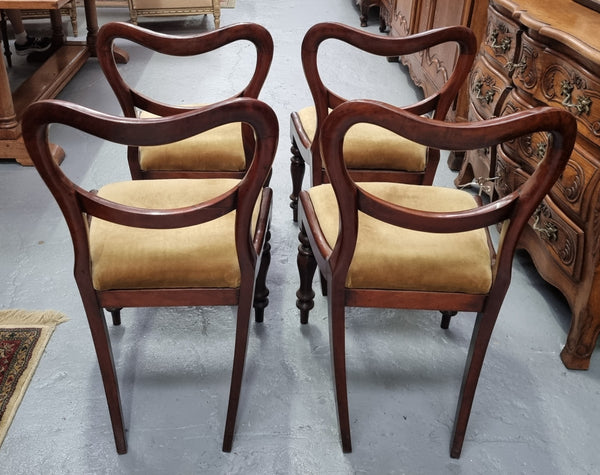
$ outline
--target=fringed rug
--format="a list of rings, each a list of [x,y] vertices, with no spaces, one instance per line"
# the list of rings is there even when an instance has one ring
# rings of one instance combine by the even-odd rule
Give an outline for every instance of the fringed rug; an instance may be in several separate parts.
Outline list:
[[[21,401],[55,327],[68,319],[60,313],[51,311],[0,310],[0,445],[1,445]]]

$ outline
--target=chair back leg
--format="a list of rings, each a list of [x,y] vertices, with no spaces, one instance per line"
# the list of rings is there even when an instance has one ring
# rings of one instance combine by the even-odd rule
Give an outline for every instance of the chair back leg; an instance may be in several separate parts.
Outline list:
[[[241,389],[247,345],[249,324],[253,300],[254,275],[250,279],[242,277],[237,315],[234,356],[228,407],[222,449],[225,452],[231,452]]]
[[[339,428],[343,452],[348,453],[352,452],[351,436],[350,429],[347,390],[345,355],[345,312],[344,289],[332,289],[330,285],[328,289],[329,297],[329,310],[330,340],[331,353]]]
[[[84,305],[99,365],[109,411],[116,447],[117,453],[124,454],[127,452],[127,444],[125,434],[118,384],[109,335],[103,310],[94,302],[95,296],[91,298],[83,298]]]
[[[493,312],[485,313],[478,313],[476,319],[471,340],[462,382],[454,425],[453,434],[450,451],[451,458],[460,458],[465,435],[479,378],[487,349],[498,314],[497,310],[494,315],[489,315]]]

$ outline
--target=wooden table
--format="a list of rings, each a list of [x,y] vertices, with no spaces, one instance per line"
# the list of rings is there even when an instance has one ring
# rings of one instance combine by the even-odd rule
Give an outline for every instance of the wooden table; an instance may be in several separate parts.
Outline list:
[[[24,144],[21,132],[21,117],[28,105],[38,100],[54,98],[85,63],[89,57],[97,55],[95,49],[98,24],[95,0],[84,0],[84,4],[87,27],[87,41],[65,41],[59,9],[69,0],[0,0],[0,9],[40,10],[39,9],[49,10],[52,29],[52,46],[50,51],[42,54],[49,56],[35,73],[31,76],[12,93],[10,87],[6,67],[0,67],[0,159],[14,159],[22,165],[33,165]],[[52,148],[54,157],[58,163],[64,158],[64,151],[56,145]],[[119,59],[124,63],[128,59],[123,54]]]

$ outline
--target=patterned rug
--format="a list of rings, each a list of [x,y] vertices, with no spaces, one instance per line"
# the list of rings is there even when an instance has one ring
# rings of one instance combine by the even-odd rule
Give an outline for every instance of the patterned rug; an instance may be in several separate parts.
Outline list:
[[[5,436],[53,331],[57,325],[67,320],[65,316],[57,312],[47,311],[0,310],[0,447]]]

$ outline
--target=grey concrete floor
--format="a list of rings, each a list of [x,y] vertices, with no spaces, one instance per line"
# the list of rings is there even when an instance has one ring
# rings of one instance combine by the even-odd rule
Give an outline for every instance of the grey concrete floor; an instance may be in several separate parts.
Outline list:
[[[567,371],[558,358],[571,320],[565,300],[537,275],[527,255],[517,255],[513,279],[483,369],[461,459],[451,460],[448,448],[461,376],[474,315],[459,315],[447,331],[441,331],[437,312],[351,309],[347,324],[347,356],[350,411],[354,453],[343,455],[339,442],[330,372],[325,299],[317,298],[309,325],[301,327],[295,306],[297,229],[289,208],[289,113],[312,102],[300,67],[300,41],[307,29],[317,21],[332,20],[358,26],[358,12],[353,0],[301,1],[239,0],[235,9],[222,10],[222,25],[249,20],[267,26],[275,40],[275,59],[261,98],[274,108],[280,120],[281,135],[272,183],[275,193],[271,269],[267,280],[272,293],[263,324],[251,324],[247,364],[232,454],[220,452],[233,347],[233,309],[225,308],[127,309],[120,327],[110,327],[130,451],[117,456],[90,334],[72,275],[72,252],[67,230],[58,209],[35,171],[10,161],[0,161],[0,272],[3,277],[0,298],[2,308],[57,309],[71,318],[56,329],[0,451],[0,474],[446,474],[598,474],[600,458],[596,443],[600,432],[600,355],[593,356],[589,372]],[[133,57],[123,70],[150,94],[178,102],[207,102],[225,97],[244,81],[254,53],[250,46],[231,47],[202,61],[173,62],[123,43]],[[324,75],[346,97],[371,97],[403,105],[420,97],[400,65],[378,58],[368,58],[338,44],[326,45],[323,54]],[[87,188],[128,177],[124,151],[76,135],[73,131],[56,127],[51,130],[52,139],[63,146],[68,154],[61,167]],[[96,61],[92,58],[58,97],[113,114],[121,113]],[[201,17],[192,19],[142,20],[140,24],[168,32],[191,33],[213,29],[212,19]],[[100,23],[129,19],[126,9],[99,9]],[[451,186],[454,173],[441,163],[437,184]],[[14,85],[29,67],[17,59],[9,77]],[[375,16],[366,30],[378,33]]]

